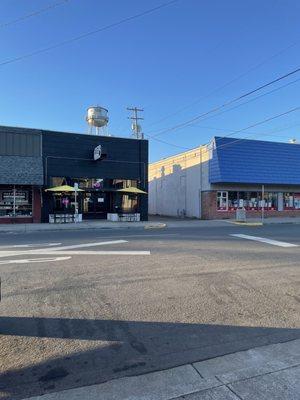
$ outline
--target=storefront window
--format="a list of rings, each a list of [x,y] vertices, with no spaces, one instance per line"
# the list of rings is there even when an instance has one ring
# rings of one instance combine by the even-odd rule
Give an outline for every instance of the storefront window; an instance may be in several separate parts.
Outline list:
[[[230,211],[235,210],[237,209],[239,204],[238,199],[238,192],[234,192],[230,191],[229,193],[228,191],[228,208]]]
[[[293,193],[284,193],[284,208],[285,210],[294,209],[294,198]]]
[[[267,192],[264,197],[265,201],[265,206],[264,204],[265,209],[272,210],[277,210],[278,208],[278,194],[273,192]]]
[[[138,210],[138,199],[136,195],[122,195],[122,212],[136,213]]]
[[[249,202],[249,198],[250,196],[249,192],[235,192],[237,193],[237,197],[236,201],[238,208],[243,208],[248,209],[249,207],[253,207],[254,202]]]
[[[56,186],[67,185],[74,186],[74,183],[78,183],[79,188],[85,190],[89,189],[94,190],[101,190],[120,189],[132,187],[137,187],[137,180],[114,179],[92,178],[79,178],[57,177],[51,177],[51,186]]]
[[[84,218],[105,218],[107,213],[121,212],[126,213],[137,213],[139,209],[139,196],[125,192],[120,194],[119,190],[138,186],[138,180],[91,178],[79,178],[57,177],[51,177],[51,186],[55,186],[68,185],[73,187],[76,182],[82,191],[78,194],[77,201],[79,209],[79,213],[83,213]],[[49,193],[51,200],[51,207],[54,213],[74,213],[75,209],[75,202],[74,193]]]
[[[296,210],[300,209],[300,193],[291,193],[287,192],[289,193],[284,193],[284,209],[287,210],[291,210],[296,209]]]
[[[300,193],[294,193],[294,208],[296,209],[300,209]]]
[[[229,191],[228,194],[228,210],[233,211],[239,208],[243,208],[247,210],[258,210],[262,208],[262,192],[252,192],[242,191],[238,192],[234,191]],[[264,195],[264,201],[265,199],[264,205],[265,209],[270,210],[276,210],[278,206],[278,194],[273,192],[266,192]],[[218,205],[218,209],[222,210],[225,208],[219,208],[221,204],[221,193],[227,193],[227,192],[218,192]],[[299,195],[299,209],[300,207],[300,193]],[[226,198],[223,196],[224,200]]]
[[[227,211],[228,209],[228,192],[226,191],[219,191],[221,192],[217,192],[217,210],[222,211]]]
[[[54,193],[53,196],[53,202],[54,206],[53,209],[54,213],[74,213],[75,211],[75,199],[74,194],[71,193],[67,194],[58,193]],[[78,195],[78,203],[80,203],[80,200]]]
[[[259,192],[249,192],[249,198],[248,203],[246,207],[247,209],[252,210],[258,209],[261,204],[261,202],[259,205],[260,197],[258,193]]]
[[[5,188],[0,190],[0,217],[13,217],[32,216],[32,191],[29,187],[28,189],[21,186],[13,186]]]

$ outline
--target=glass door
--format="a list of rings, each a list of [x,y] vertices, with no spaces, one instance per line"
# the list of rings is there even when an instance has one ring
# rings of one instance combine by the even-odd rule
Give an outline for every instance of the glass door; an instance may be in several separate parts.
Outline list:
[[[97,191],[87,191],[84,193],[83,206],[83,218],[88,219],[106,219],[110,208],[110,193],[108,193]]]

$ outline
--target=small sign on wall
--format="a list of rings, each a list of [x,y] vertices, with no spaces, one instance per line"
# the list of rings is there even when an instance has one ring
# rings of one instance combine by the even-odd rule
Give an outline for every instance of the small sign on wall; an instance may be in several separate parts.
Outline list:
[[[98,202],[101,203],[105,202],[104,201],[104,198],[98,198]]]

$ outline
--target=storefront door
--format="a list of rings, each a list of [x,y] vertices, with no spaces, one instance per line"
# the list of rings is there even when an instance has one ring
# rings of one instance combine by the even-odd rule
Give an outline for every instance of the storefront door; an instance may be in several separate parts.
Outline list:
[[[84,193],[83,204],[83,219],[106,219],[108,213],[110,209],[110,193],[105,193],[97,191],[88,191]]]

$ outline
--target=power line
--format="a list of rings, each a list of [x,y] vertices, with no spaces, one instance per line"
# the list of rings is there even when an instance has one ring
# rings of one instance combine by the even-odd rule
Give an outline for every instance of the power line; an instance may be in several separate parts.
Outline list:
[[[210,110],[206,112],[196,116],[186,121],[169,128],[158,131],[158,133],[154,135],[148,136],[153,137],[154,137],[165,133],[171,131],[173,131],[191,124],[195,121],[196,121],[210,114],[220,110],[227,106],[236,102],[257,92],[265,88],[286,78],[290,76],[299,72],[300,71],[300,67],[283,75],[269,82],[258,87],[235,98],[224,103],[219,106],[215,107]]]
[[[282,113],[267,118],[263,120],[250,125],[244,128],[234,131],[234,133],[231,133],[227,135],[223,136],[224,138],[229,137],[233,135],[247,130],[263,124],[269,122],[273,120],[289,114],[296,111],[300,110],[300,106],[299,106]],[[153,139],[166,144],[179,148],[186,150],[190,149],[182,146],[175,145],[171,143],[158,139],[154,136],[150,136],[146,135],[147,136],[151,139]],[[254,135],[258,135],[261,133],[257,133],[249,136],[247,137],[250,137]],[[240,138],[242,139],[237,139],[239,140],[243,140],[246,138]],[[224,146],[222,145],[217,147],[220,148]]]
[[[118,21],[96,29],[74,37],[66,40],[44,48],[16,57],[7,60],[2,62],[0,62],[0,66],[2,66],[26,59],[39,54],[44,53],[49,51],[66,45],[83,39],[90,36],[95,34],[118,26],[139,18],[154,12],[171,5],[179,1],[180,0],[172,0],[167,2],[163,3],[158,6],[148,9],[144,11],[122,19]]]
[[[235,130],[235,134],[238,133],[239,133],[257,126],[273,120],[289,114],[296,111],[300,110],[300,106],[299,106],[285,112],[278,114],[274,116],[270,117],[258,122],[236,131]],[[225,137],[231,136],[233,134],[228,134],[230,135],[226,135]]]
[[[263,94],[255,97],[245,102],[239,104],[226,110],[220,112],[207,117],[201,119],[201,121],[218,116],[236,109],[242,106],[250,103],[257,100],[258,99],[264,97],[268,95],[276,92],[284,88],[296,83],[300,81],[300,78],[299,78],[295,80],[287,83],[281,86]],[[191,126],[197,126],[197,124],[191,124]]]
[[[28,14],[26,14],[15,19],[9,21],[5,23],[0,24],[0,29],[16,24],[32,17],[38,16],[39,15],[50,10],[62,5],[63,4],[64,4],[71,0],[63,0],[56,2],[48,5],[48,6],[45,7]]]
[[[178,145],[177,145],[173,143],[168,142],[161,139],[155,138],[157,137],[152,137],[146,134],[143,135],[147,137],[150,139],[152,139],[161,143],[166,144],[173,147],[184,150],[189,150],[189,148]]]
[[[300,125],[300,124],[299,120],[295,123],[289,124],[274,128],[265,132],[254,132],[250,134],[257,135],[263,135],[276,137],[277,136],[285,137],[289,135],[273,135],[270,133],[274,133],[283,131],[289,128],[295,127]],[[229,132],[234,134],[238,132],[236,129],[218,127],[206,126],[200,125],[202,126],[196,126],[202,129],[206,129],[216,131],[225,132]],[[229,134],[225,136],[225,137],[229,137]]]
[[[152,126],[164,121],[171,117],[176,115],[181,112],[189,108],[203,100],[208,98],[214,94],[242,78],[260,67],[266,63],[274,58],[275,58],[284,53],[298,44],[299,44],[300,40],[296,40],[296,41],[292,43],[288,46],[284,48],[273,54],[261,62],[253,66],[249,69],[222,85],[218,87],[206,95],[205,95],[191,103],[179,109],[175,112],[168,115],[150,124],[149,126]]]
[[[241,129],[234,132],[234,134],[239,133],[252,128],[260,125],[270,121],[281,117],[289,114],[293,112],[298,111],[300,110],[300,106],[299,106],[284,112],[276,115],[265,119]],[[248,136],[243,138],[239,138],[230,143],[226,143],[222,145],[218,146],[218,149],[232,145],[237,142],[241,141],[253,136],[258,135],[256,134],[252,134]],[[232,135],[232,133],[222,137],[222,138],[226,138]]]
[[[281,89],[297,82],[300,81],[300,78],[299,78],[295,80],[272,90],[240,104],[227,110],[218,113],[207,117],[202,119],[201,121],[217,116],[232,110],[249,103],[259,98],[260,98],[277,91]],[[149,139],[153,139],[164,144],[166,144],[174,147],[179,148],[186,150],[188,150],[188,148],[181,146],[162,140],[157,139],[158,134],[154,136],[146,135]],[[222,129],[203,126],[200,126],[196,124],[192,124],[191,126],[198,127],[206,129],[213,129],[217,130],[228,131],[228,129]],[[230,130],[233,134],[237,133],[237,131],[230,129]],[[232,136],[231,135],[231,134],[228,135],[224,137]],[[255,134],[253,135],[259,135],[260,133]]]

